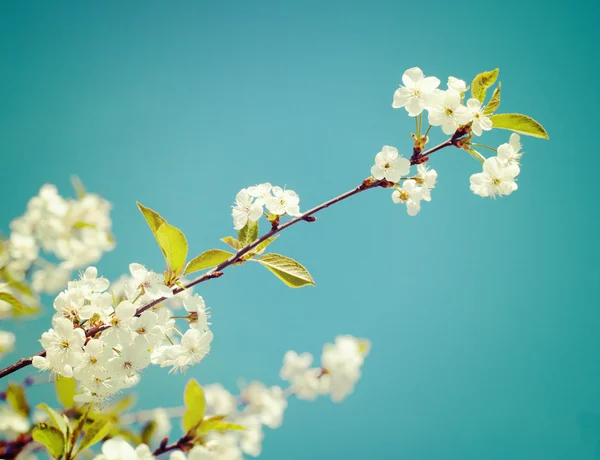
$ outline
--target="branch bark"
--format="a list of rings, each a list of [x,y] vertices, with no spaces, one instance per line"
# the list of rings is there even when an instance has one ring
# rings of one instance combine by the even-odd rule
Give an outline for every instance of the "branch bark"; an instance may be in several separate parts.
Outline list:
[[[359,186],[323,203],[292,219],[280,225],[273,228],[249,245],[241,249],[230,258],[194,280],[184,285],[186,289],[212,279],[218,278],[223,275],[223,270],[238,262],[247,254],[263,242],[284,230],[302,221],[314,222],[316,213],[362,192],[379,187],[387,188],[393,185],[385,179],[377,180],[370,178],[363,181]],[[0,371],[0,379],[32,364],[33,358],[37,356],[44,357],[47,353],[43,350],[33,355],[22,359]],[[455,145],[456,138],[452,138],[420,154],[417,160],[411,161],[412,165],[421,163],[420,159],[427,158],[431,154],[448,146]],[[163,302],[167,298],[161,297],[137,309],[135,316],[139,316],[145,311]],[[110,327],[108,324],[86,330],[86,336],[90,337]],[[177,294],[185,289],[175,288],[172,293]]]

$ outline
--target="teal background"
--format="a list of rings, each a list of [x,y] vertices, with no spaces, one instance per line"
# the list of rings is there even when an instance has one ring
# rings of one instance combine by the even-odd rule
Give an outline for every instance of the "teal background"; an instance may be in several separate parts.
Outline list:
[[[113,220],[118,246],[97,265],[104,276],[115,279],[134,261],[162,270],[161,256],[135,205],[136,200],[154,208],[187,233],[192,255],[220,244],[218,239],[232,233],[230,206],[239,188],[267,180],[298,191],[303,210],[355,186],[368,174],[375,154],[387,143],[409,153],[412,119],[390,105],[404,70],[415,65],[445,81],[449,74],[469,80],[478,72],[500,66],[503,89],[501,111],[527,113],[543,123],[552,140],[523,139],[525,155],[517,194],[493,201],[480,199],[469,192],[469,176],[480,168],[466,153],[447,149],[432,156],[440,181],[420,215],[412,219],[382,190],[365,193],[320,214],[317,224],[301,224],[285,232],[272,249],[300,260],[312,271],[318,287],[291,291],[258,266],[230,269],[223,278],[204,284],[199,291],[212,308],[215,338],[211,356],[184,376],[168,376],[165,370],[150,368],[139,386],[139,408],[180,405],[182,387],[189,376],[206,383],[220,381],[233,390],[239,377],[277,384],[282,355],[289,349],[319,353],[321,345],[343,332],[370,338],[374,343],[355,393],[343,403],[292,401],[279,430],[266,432],[263,459],[494,459],[600,459],[600,368],[597,170],[594,131],[599,124],[594,76],[598,74],[598,8],[586,2],[513,1],[453,4],[446,2],[140,2],[27,2],[0,3],[0,91],[1,219],[4,232],[43,183],[56,183],[63,194],[71,194],[69,176],[78,173],[88,188],[114,202]],[[4,359],[3,363],[38,350],[37,337],[49,326],[48,315],[35,322],[0,325],[18,333],[19,351]],[[31,389],[33,399],[52,399],[50,385]],[[495,132],[482,138],[493,145],[508,141],[508,132]],[[23,379],[32,369],[13,375]]]

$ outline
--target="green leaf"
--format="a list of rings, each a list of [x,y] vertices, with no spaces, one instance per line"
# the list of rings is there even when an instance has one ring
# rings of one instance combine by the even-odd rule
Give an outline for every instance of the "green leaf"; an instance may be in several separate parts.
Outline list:
[[[242,431],[246,429],[241,425],[221,420],[209,419],[204,421],[203,421],[199,428],[199,433],[207,433],[210,431],[221,431],[219,432],[228,431]]]
[[[147,445],[150,445],[150,442],[158,426],[157,422],[155,420],[151,420],[145,424],[141,431],[141,442]]]
[[[259,231],[259,227],[258,222],[253,221],[248,219],[247,223],[242,229],[238,231],[238,239],[242,247],[247,246],[253,242],[258,238]]]
[[[65,420],[62,415],[57,412],[44,403],[40,404],[35,407],[45,411],[48,415],[53,425],[62,433],[66,435],[67,431],[67,425]]]
[[[164,253],[168,268],[171,272],[177,276],[181,274],[185,265],[188,249],[188,243],[183,233],[177,228],[165,222],[157,230],[156,235],[160,245]]]
[[[482,154],[471,148],[469,151],[470,155],[481,163],[483,164],[486,159]]]
[[[507,129],[518,133],[544,139],[549,139],[549,137],[542,125],[532,118],[524,115],[511,113],[512,114],[495,114],[490,117],[493,124],[493,128]]]
[[[10,274],[6,268],[2,268],[4,269],[0,269],[0,277],[5,279],[9,287],[18,291],[30,297],[35,297],[30,287],[25,283],[16,279]]]
[[[0,301],[2,301],[6,302],[12,306],[15,311],[23,311],[25,310],[25,306],[15,297],[13,295],[6,292],[0,292]]]
[[[482,114],[487,115],[492,114],[500,105],[500,99],[501,83],[499,83],[497,87],[495,89],[489,102],[485,107]]]
[[[148,224],[159,245],[164,256],[166,257],[165,253],[161,245],[157,235],[157,232],[160,226],[167,223],[165,219],[159,214],[151,209],[144,206],[138,202],[136,202],[138,207],[142,213]]]
[[[56,428],[43,423],[41,423],[33,428],[32,438],[36,441],[44,445],[48,450],[51,456],[59,460],[63,456],[65,449],[65,442],[64,435]]]
[[[77,221],[73,226],[78,229],[82,229],[87,227],[95,229],[97,227],[93,224],[81,221]]]
[[[287,285],[293,288],[297,288],[315,284],[309,272],[298,262],[293,259],[277,254],[265,254],[256,260],[272,272]]]
[[[471,89],[472,97],[477,99],[482,103],[485,99],[487,88],[493,85],[498,77],[499,69],[494,70],[480,73],[474,79],[471,85]]]
[[[233,253],[218,249],[211,249],[204,252],[189,262],[185,269],[185,275],[215,266],[227,260],[234,255]]]
[[[58,376],[55,383],[58,401],[62,404],[65,409],[69,409],[75,406],[74,398],[77,390],[77,384],[74,378],[67,378],[60,376]]]
[[[254,257],[263,253],[267,247],[279,237],[279,235],[274,236],[263,241],[259,244],[244,257],[246,258],[250,258]]]
[[[196,380],[192,379],[187,383],[184,393],[184,402],[187,409],[183,417],[183,423],[184,429],[187,433],[202,422],[205,410],[205,398],[203,389]]]
[[[6,392],[6,399],[14,411],[23,416],[28,417],[30,412],[30,408],[27,402],[24,390],[21,386],[13,383],[9,383]]]
[[[81,199],[85,196],[87,192],[86,189],[81,180],[78,176],[74,175],[72,176],[71,177],[71,182],[76,194],[79,199]]]
[[[125,396],[114,403],[110,407],[110,412],[113,414],[118,414],[122,413],[134,405],[136,401],[136,398],[134,394],[130,394]]]
[[[87,428],[83,438],[79,446],[77,451],[78,453],[86,449],[91,447],[105,438],[110,431],[113,425],[111,419],[101,418],[96,420],[90,425]]]
[[[223,238],[220,240],[222,241],[237,251],[238,251],[243,248],[242,247],[241,243],[236,239],[230,236]]]

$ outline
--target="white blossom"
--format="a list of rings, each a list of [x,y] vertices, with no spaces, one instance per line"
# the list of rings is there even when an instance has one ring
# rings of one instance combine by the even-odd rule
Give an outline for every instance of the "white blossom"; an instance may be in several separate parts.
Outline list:
[[[402,187],[396,188],[392,194],[392,199],[395,204],[406,204],[408,213],[410,216],[414,216],[420,211],[420,202],[422,198],[422,190],[414,179],[404,180]]]
[[[291,216],[296,216],[300,215],[299,204],[300,198],[295,191],[288,189],[283,189],[280,187],[273,187],[271,191],[273,196],[268,196],[265,200],[265,204],[267,208],[272,214],[280,216],[281,215],[287,214]]]
[[[430,191],[434,188],[437,182],[437,173],[435,170],[431,169],[425,164],[419,164],[417,167],[418,174],[417,172],[418,183],[422,185],[420,185],[420,193],[422,200],[427,201],[431,201],[431,195]]]
[[[420,68],[414,67],[404,72],[402,79],[404,85],[397,89],[394,94],[392,107],[395,108],[405,107],[410,117],[418,116],[429,103],[429,98],[438,87],[440,83],[439,79],[435,77],[425,77]]]
[[[461,94],[465,93],[469,87],[467,86],[465,81],[451,76],[448,79],[447,85],[448,89],[451,89]]]
[[[326,373],[322,378],[328,381],[330,386],[331,397],[334,402],[339,402],[354,390],[354,386],[361,374],[360,369],[362,365],[369,346],[367,342],[359,340],[351,336],[338,336],[335,341],[335,344],[328,344],[324,347],[321,361]]]
[[[510,137],[509,143],[506,143],[499,146],[497,150],[497,156],[503,163],[507,165],[512,164],[519,165],[522,154],[521,149],[520,136],[514,132]]]
[[[236,230],[240,230],[246,226],[248,220],[255,222],[262,216],[263,210],[261,202],[255,201],[253,197],[249,194],[247,189],[242,189],[236,196],[235,201],[235,205],[232,210],[232,215],[234,223],[234,227]]]
[[[133,263],[129,265],[130,273],[134,280],[136,287],[142,290],[142,292],[150,299],[155,300],[163,297],[167,298],[173,295],[171,288],[165,285],[164,276],[148,270],[142,265],[137,263]]]
[[[428,121],[433,126],[441,126],[444,133],[450,135],[454,133],[460,125],[466,124],[471,120],[472,116],[469,110],[461,104],[460,94],[452,89],[445,91],[440,91],[430,98],[432,101],[429,108]]]
[[[492,128],[492,122],[488,115],[485,115],[480,101],[475,98],[470,98],[467,102],[467,106],[470,111],[470,116],[472,120],[472,131],[474,135],[481,136],[484,131],[490,131]]]
[[[518,164],[504,164],[502,160],[496,156],[486,159],[483,165],[483,172],[472,175],[470,179],[471,184],[470,187],[473,193],[482,197],[490,197],[494,198],[497,196],[509,195],[518,188],[515,179],[520,172]]]
[[[375,163],[371,169],[371,173],[376,180],[386,179],[391,182],[397,183],[403,175],[407,174],[410,170],[410,161],[407,159],[400,156],[397,149],[391,146],[383,146],[382,150],[375,156]]]
[[[281,388],[277,386],[267,387],[262,382],[251,382],[242,392],[242,398],[249,406],[248,411],[257,416],[261,423],[271,428],[276,428],[280,426],[282,422],[283,413],[288,404]]]

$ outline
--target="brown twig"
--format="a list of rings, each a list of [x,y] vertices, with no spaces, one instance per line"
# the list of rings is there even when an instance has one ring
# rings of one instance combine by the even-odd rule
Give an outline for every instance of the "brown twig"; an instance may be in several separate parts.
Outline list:
[[[394,185],[384,179],[378,180],[367,178],[359,186],[321,204],[298,216],[280,225],[276,226],[249,245],[241,249],[230,258],[194,280],[184,285],[186,289],[206,281],[217,278],[223,275],[223,270],[241,261],[243,257],[263,242],[298,222],[313,222],[317,219],[313,215],[335,204],[367,190],[379,187],[387,188]],[[0,370],[0,379],[30,365],[35,356],[45,357],[46,351],[40,351],[34,355],[21,359],[12,365]],[[430,154],[456,143],[456,133],[452,138],[420,154],[418,159],[426,159]],[[152,301],[136,310],[136,316],[166,300],[165,296]],[[86,330],[86,336],[91,337],[104,330],[108,329],[111,325],[103,325]],[[174,295],[182,292],[185,288],[177,288],[172,291]],[[413,162],[411,158],[411,164],[418,164],[427,160],[417,160]]]

